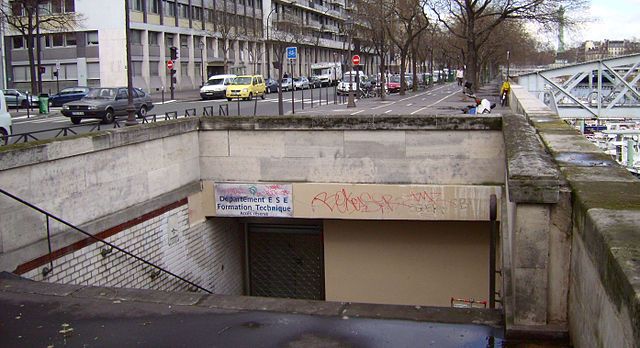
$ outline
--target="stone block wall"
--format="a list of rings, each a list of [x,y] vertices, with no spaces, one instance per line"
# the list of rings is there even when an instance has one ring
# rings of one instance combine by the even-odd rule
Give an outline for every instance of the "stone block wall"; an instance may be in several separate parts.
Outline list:
[[[135,255],[217,294],[243,295],[243,234],[234,219],[208,219],[190,227],[188,216],[188,204],[182,204],[161,214],[122,230],[105,239],[109,242]],[[68,284],[162,290],[169,291],[202,291],[195,287],[153,267],[131,257],[100,242],[90,241],[93,243],[76,250],[73,245],[67,248],[69,252],[53,260],[53,271],[43,277],[42,268],[51,266],[47,263],[25,273],[21,276],[38,281]]]

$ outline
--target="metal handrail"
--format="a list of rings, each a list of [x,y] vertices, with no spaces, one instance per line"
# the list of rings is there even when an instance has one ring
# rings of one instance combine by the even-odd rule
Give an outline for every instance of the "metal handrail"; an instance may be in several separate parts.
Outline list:
[[[51,218],[89,237],[129,256],[173,277],[210,294],[214,293],[213,292],[190,281],[176,274],[161,267],[111,243],[67,222],[44,210],[30,203],[25,201],[14,195],[0,188],[0,193],[17,201],[45,215],[47,219],[47,239],[48,243],[50,268],[46,273],[53,271],[53,261],[51,258],[52,251],[51,246],[51,240],[49,220]]]

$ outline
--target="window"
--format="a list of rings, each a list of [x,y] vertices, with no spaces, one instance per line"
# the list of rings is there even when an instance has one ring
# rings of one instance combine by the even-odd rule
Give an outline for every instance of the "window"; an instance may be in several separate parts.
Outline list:
[[[87,63],[87,77],[90,79],[99,79],[100,77],[100,68],[99,63]]]
[[[75,46],[77,45],[76,38],[76,34],[74,33],[67,33],[66,35],[65,33],[66,46]]]
[[[186,63],[182,62],[180,67],[181,69],[181,76],[188,76],[188,63]]]
[[[64,10],[67,13],[75,12],[75,0],[65,0],[64,5],[65,3]]]
[[[148,31],[148,39],[149,45],[159,46],[158,45],[158,37],[159,33],[150,31],[149,33]]]
[[[99,44],[98,37],[98,32],[96,31],[91,31],[86,33],[87,39],[87,44],[88,46],[97,45]]]
[[[142,62],[138,61],[133,61],[132,64],[132,75],[135,76],[142,76]]]
[[[143,7],[142,0],[133,0],[131,4],[133,10],[138,11],[143,11]]]
[[[53,34],[47,35],[45,38],[45,47],[64,47],[64,41],[65,43],[64,34],[60,33],[55,33]]]
[[[150,61],[149,64],[149,70],[150,76],[160,76],[159,73],[159,64],[161,64],[157,61]]]
[[[190,38],[186,35],[180,35],[180,46],[185,49],[188,48],[188,38]]]
[[[13,1],[12,3],[11,1],[11,10],[13,15],[16,16],[22,16],[23,14],[23,5],[22,3],[17,1]]]
[[[165,1],[164,3],[165,7],[165,11],[164,12],[167,16],[171,17],[175,17],[176,13],[176,3],[173,1]]]
[[[14,82],[17,82],[26,81],[30,80],[29,76],[30,76],[28,68],[30,68],[27,66],[15,66],[17,67],[13,67],[13,76]]]
[[[160,6],[160,0],[150,0],[148,1],[149,7],[148,12],[155,14],[159,14]]]
[[[21,49],[25,47],[25,42],[23,37],[21,36],[14,36],[12,39],[13,45],[13,49]]]
[[[188,19],[189,17],[189,9],[187,4],[178,4],[179,10],[179,17],[181,18]]]
[[[130,40],[131,44],[138,45],[142,45],[142,36],[143,32],[139,30],[130,30]]]
[[[63,0],[52,0],[51,3],[51,12],[54,13],[63,13]]]
[[[193,7],[193,19],[198,21],[202,21],[202,8],[200,7]]]

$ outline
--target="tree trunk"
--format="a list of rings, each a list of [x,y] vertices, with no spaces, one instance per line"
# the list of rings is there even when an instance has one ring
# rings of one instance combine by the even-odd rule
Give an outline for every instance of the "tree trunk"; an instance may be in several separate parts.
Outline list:
[[[406,88],[405,71],[405,67],[407,55],[407,51],[405,50],[401,50],[401,57],[400,76],[401,86],[399,95],[405,95],[406,93]]]
[[[379,88],[380,92],[380,99],[384,101],[385,99],[386,101],[386,84],[385,67],[386,69],[385,62],[385,58],[384,53],[381,53],[380,56],[380,84]]]
[[[413,76],[412,74],[413,82],[413,87],[412,89],[415,93],[418,89],[417,78],[417,55],[415,51],[416,50],[412,50],[412,66]]]
[[[37,89],[37,79],[34,52],[33,18],[29,12],[27,12],[28,17],[27,40],[27,45],[29,61],[31,89],[32,95]]]
[[[478,70],[476,65],[477,63],[477,52],[473,40],[467,39],[467,53],[465,61],[466,61],[466,69],[465,74],[466,80],[473,83],[472,88],[474,92],[479,86],[478,81]]]

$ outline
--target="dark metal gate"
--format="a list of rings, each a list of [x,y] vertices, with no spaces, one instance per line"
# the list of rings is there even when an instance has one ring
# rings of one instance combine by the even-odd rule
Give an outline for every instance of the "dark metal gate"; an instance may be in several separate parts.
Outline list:
[[[320,226],[283,225],[271,225],[249,224],[248,229],[249,267],[249,281],[250,295],[257,296],[320,300],[325,300],[324,283],[324,265],[322,235]]]

